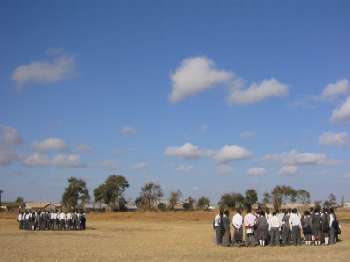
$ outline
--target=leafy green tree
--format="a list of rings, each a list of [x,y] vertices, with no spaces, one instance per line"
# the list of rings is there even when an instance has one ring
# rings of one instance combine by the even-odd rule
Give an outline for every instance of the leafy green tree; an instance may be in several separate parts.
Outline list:
[[[23,197],[17,197],[15,202],[18,204],[20,204],[24,203],[24,201]]]
[[[66,187],[62,197],[62,203],[67,209],[72,210],[73,210],[77,208],[83,208],[86,203],[90,198],[88,190],[86,186],[86,182],[84,180],[73,177],[69,177],[71,178],[68,178],[68,186]]]
[[[204,196],[203,196],[199,198],[197,202],[197,208],[202,210],[206,210],[208,209],[210,205],[210,201],[209,198],[208,198]]]
[[[195,199],[190,196],[185,200],[185,204],[184,202],[183,207],[185,210],[193,210],[196,202]]]
[[[253,204],[257,203],[258,199],[257,193],[255,189],[248,189],[247,191],[246,189],[245,196],[245,204],[247,207],[251,207]]]
[[[309,192],[303,189],[299,189],[301,190],[296,190],[296,197],[298,201],[305,205],[306,204],[310,204],[310,200],[311,196]]]
[[[96,188],[94,189],[93,194],[94,192],[94,197],[95,203],[99,203],[99,205],[101,210],[102,204],[104,201],[105,186],[106,185],[102,184],[100,185]]]
[[[268,192],[264,192],[263,197],[263,204],[265,205],[271,203],[271,198],[272,198],[270,193]]]

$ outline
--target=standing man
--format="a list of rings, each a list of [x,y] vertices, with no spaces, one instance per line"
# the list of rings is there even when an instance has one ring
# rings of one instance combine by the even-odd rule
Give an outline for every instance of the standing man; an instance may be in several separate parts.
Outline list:
[[[215,231],[216,235],[216,243],[217,245],[221,245],[222,243],[223,233],[224,229],[223,224],[223,210],[224,209],[220,208],[219,214],[216,215],[213,222],[213,227]]]
[[[246,245],[251,245],[255,246],[254,229],[256,220],[256,216],[252,214],[251,209],[251,207],[248,207],[246,216],[244,218],[244,225],[246,229]]]
[[[238,245],[242,243],[243,239],[243,218],[241,214],[241,209],[237,209],[236,213],[233,217],[232,220],[233,232],[233,236],[232,238],[234,243]]]
[[[279,246],[280,244],[280,232],[281,222],[279,217],[277,216],[276,212],[273,212],[272,217],[269,222],[269,229],[271,237],[271,241],[270,245],[273,246]]]
[[[289,244],[290,238],[289,240],[290,232],[290,226],[289,222],[290,214],[286,209],[282,211],[284,211],[284,215],[282,219],[281,233],[282,237],[282,245],[285,246]]]
[[[302,226],[301,223],[301,219],[299,215],[298,214],[296,209],[293,209],[290,218],[290,226],[292,234],[292,239],[295,245],[300,245],[301,231]]]

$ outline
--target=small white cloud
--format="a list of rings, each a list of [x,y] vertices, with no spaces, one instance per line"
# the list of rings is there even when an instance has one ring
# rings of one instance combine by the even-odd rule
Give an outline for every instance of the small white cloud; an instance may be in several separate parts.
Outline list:
[[[340,132],[336,133],[332,132],[325,132],[320,136],[319,141],[321,145],[326,145],[326,146],[330,145],[341,146],[349,145],[350,142],[349,141],[348,134],[345,132]]]
[[[120,129],[120,133],[127,136],[135,135],[136,133],[136,129],[133,127],[127,126],[125,126]]]
[[[346,121],[350,120],[350,95],[343,104],[342,104],[334,110],[333,111],[331,117],[331,121],[335,122],[339,122]]]
[[[79,144],[77,145],[76,145],[75,149],[80,153],[88,153],[92,151],[92,147],[90,145],[84,144]]]
[[[15,128],[7,126],[0,125],[0,129],[1,139],[5,144],[12,145],[20,144],[22,143],[22,139]]]
[[[177,147],[175,146],[166,148],[165,153],[165,155],[170,156],[180,157],[186,159],[193,159],[201,157],[203,155],[203,151],[198,148],[198,146],[196,146],[190,143],[185,143],[184,145]]]
[[[337,161],[329,159],[326,154],[316,153],[311,153],[299,152],[295,150],[291,150],[289,153],[273,154],[267,155],[262,159],[272,161],[277,161],[284,165],[288,166],[309,165],[320,165],[333,164],[337,163]]]
[[[86,165],[81,163],[80,160],[80,156],[76,154],[71,154],[67,155],[63,154],[60,154],[56,156],[51,161],[53,165],[61,167],[65,167],[78,168],[85,167]]]
[[[284,175],[292,175],[296,174],[297,170],[298,172],[298,167],[294,165],[285,165],[287,166],[282,166],[279,171],[279,174]]]
[[[68,148],[67,144],[62,139],[56,138],[48,138],[44,140],[39,142],[35,142],[32,147],[36,150],[44,152],[46,151],[57,150],[64,150]]]
[[[244,148],[237,145],[226,145],[221,148],[221,149],[214,153],[213,158],[217,161],[221,163],[227,163],[231,161],[244,159],[248,158],[252,155],[251,152]]]
[[[180,101],[188,97],[192,96],[209,89],[217,87],[219,85],[228,81],[233,77],[232,73],[223,70],[217,69],[214,62],[206,57],[191,57],[183,60],[180,65],[176,70],[175,73],[171,74],[172,85],[172,89],[171,93],[169,97],[170,101],[175,103]]]
[[[142,162],[137,163],[131,166],[132,169],[140,171],[145,169],[147,165],[146,163],[142,161]]]
[[[230,103],[238,105],[253,104],[267,99],[273,97],[284,97],[288,95],[288,86],[272,78],[272,79],[268,80],[264,80],[259,83],[253,83],[250,87],[246,89],[236,88],[232,88],[232,92],[229,98]]]
[[[347,79],[343,79],[341,80],[336,81],[338,82],[328,84],[323,91],[321,96],[325,98],[329,98],[343,95],[347,94],[349,90],[349,82]]]
[[[180,165],[176,167],[176,171],[179,172],[190,172],[193,168],[193,166],[184,165]]]
[[[256,133],[252,131],[245,131],[240,133],[240,138],[245,139],[247,139],[252,138],[256,136]]]
[[[24,157],[22,161],[23,164],[29,166],[46,166],[51,164],[51,162],[49,158],[45,155],[38,153],[34,153],[34,154]]]
[[[12,75],[12,78],[16,83],[19,89],[20,89],[30,84],[39,84],[41,85],[59,82],[63,80],[70,79],[76,75],[76,69],[75,62],[73,56],[68,56],[60,52],[58,55],[57,51],[55,54],[52,53],[51,61],[34,61],[28,64],[22,65],[16,68]]]
[[[217,174],[225,176],[228,175],[232,175],[234,170],[230,165],[225,164],[221,164],[217,166]]]
[[[252,176],[262,176],[266,174],[266,169],[264,168],[258,167],[254,167],[256,168],[249,168],[247,171],[247,175]]]

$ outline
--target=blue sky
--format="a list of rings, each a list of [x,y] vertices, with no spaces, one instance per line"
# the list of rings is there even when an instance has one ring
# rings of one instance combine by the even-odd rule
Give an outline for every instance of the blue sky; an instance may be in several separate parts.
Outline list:
[[[77,176],[85,179],[91,190],[103,181],[109,174],[116,173],[125,175],[131,184],[126,197],[135,198],[144,182],[155,181],[161,184],[166,195],[173,190],[181,189],[184,197],[208,195],[215,203],[223,192],[243,192],[249,188],[256,188],[260,194],[280,183],[309,190],[315,200],[324,199],[332,192],[349,200],[350,166],[348,161],[350,149],[350,70],[349,34],[350,22],[350,3],[345,1],[197,1],[39,1],[0,1],[0,188],[5,191],[4,198],[10,200],[18,196],[33,200],[60,200],[68,176]]]

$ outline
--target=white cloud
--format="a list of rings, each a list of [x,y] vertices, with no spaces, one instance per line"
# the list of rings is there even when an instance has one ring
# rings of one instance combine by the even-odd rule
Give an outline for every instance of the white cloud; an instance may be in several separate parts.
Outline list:
[[[193,168],[193,166],[184,165],[180,165],[176,167],[176,171],[179,172],[190,172]]]
[[[139,170],[140,171],[145,169],[147,165],[146,163],[142,161],[142,162],[137,163],[131,166],[131,168],[135,170]]]
[[[170,156],[180,157],[186,159],[193,159],[198,158],[202,156],[204,152],[198,148],[198,146],[193,145],[190,143],[185,143],[184,145],[177,147],[167,147],[165,151],[165,155]]]
[[[5,166],[9,165],[13,162],[18,160],[19,159],[18,155],[10,150],[9,150],[5,148],[0,148],[0,166]]]
[[[75,62],[73,56],[68,56],[62,53],[63,52],[57,53],[51,57],[51,61],[34,61],[28,64],[21,65],[17,67],[14,71],[12,75],[12,80],[14,80],[19,88],[23,88],[25,86],[29,84],[41,84],[41,85],[59,82],[63,80],[69,79],[75,76],[76,72]]]
[[[227,163],[231,161],[245,159],[251,156],[252,155],[251,152],[244,148],[237,145],[225,145],[219,150],[214,153],[213,158],[217,161],[221,163]]]
[[[348,134],[345,132],[333,133],[335,132],[325,132],[320,136],[319,141],[321,145],[329,145],[342,146],[349,145],[350,142],[349,141]]]
[[[80,156],[76,154],[71,154],[67,155],[63,154],[60,154],[56,156],[51,161],[53,165],[61,167],[67,167],[78,168],[85,167],[86,165],[81,163],[80,160]]]
[[[321,96],[325,98],[330,98],[332,97],[344,95],[348,93],[349,89],[349,82],[347,79],[344,79],[340,80],[336,81],[338,82],[328,84],[323,91]]]
[[[228,81],[233,77],[232,73],[222,70],[216,68],[214,61],[211,60],[206,57],[192,57],[183,60],[180,65],[176,70],[175,73],[171,74],[172,86],[172,90],[169,98],[171,102],[178,102],[188,97],[192,96],[209,89],[217,87],[220,84],[224,83]]]
[[[1,141],[2,139],[4,143],[10,145],[20,144],[22,143],[22,139],[15,128],[7,126],[4,126],[0,125],[1,137]]]
[[[291,151],[287,153],[275,154],[266,155],[263,160],[277,161],[284,165],[292,166],[305,165],[316,165],[333,164],[337,163],[337,161],[329,159],[326,154],[316,153],[301,153],[294,150],[291,150]]]
[[[250,104],[256,103],[267,99],[273,97],[283,97],[288,95],[288,87],[284,84],[272,78],[272,79],[268,80],[264,80],[259,83],[253,83],[250,87],[246,89],[236,88],[232,88],[232,92],[229,98],[230,103],[239,105]]]
[[[24,157],[22,161],[23,164],[29,166],[46,166],[51,164],[51,162],[49,158],[45,155],[38,153],[34,153],[34,154]]]
[[[34,149],[40,151],[45,152],[43,151],[58,150],[63,150],[67,149],[67,144],[62,139],[56,138],[49,138],[39,142],[35,142],[33,145]]]
[[[240,133],[240,138],[245,139],[247,139],[252,138],[256,136],[256,133],[252,131],[245,131]]]
[[[136,129],[133,127],[127,126],[125,126],[120,129],[120,133],[127,136],[135,135],[136,133]]]
[[[256,168],[249,168],[247,171],[247,175],[252,176],[262,176],[266,174],[266,169],[264,168],[258,167],[254,167]]]
[[[221,164],[217,166],[217,172],[219,175],[223,175],[224,176],[233,174],[234,169],[229,165],[223,164]]]
[[[350,95],[343,104],[342,104],[333,111],[331,116],[331,120],[335,122],[347,121],[350,120]]]
[[[79,144],[77,145],[76,145],[75,149],[80,153],[88,153],[92,151],[92,147],[90,145],[84,144]]]
[[[292,165],[285,165],[287,166],[282,166],[279,171],[279,174],[284,175],[291,175],[295,174],[298,170],[298,166]]]

